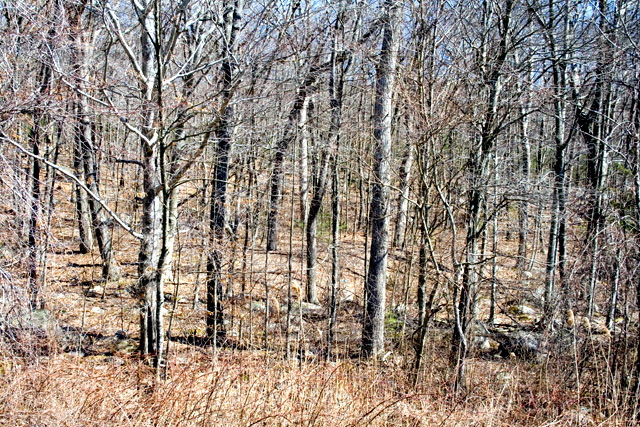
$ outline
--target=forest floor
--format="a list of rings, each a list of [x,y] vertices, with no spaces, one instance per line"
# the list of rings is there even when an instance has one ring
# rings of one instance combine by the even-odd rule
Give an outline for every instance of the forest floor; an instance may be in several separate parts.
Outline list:
[[[56,186],[58,203],[48,237],[51,250],[46,259],[45,293],[49,334],[0,341],[0,426],[76,426],[307,425],[330,426],[363,425],[462,425],[626,425],[626,419],[615,411],[615,403],[591,393],[592,387],[577,380],[572,364],[579,359],[577,352],[566,355],[564,364],[496,355],[495,341],[469,357],[465,393],[452,393],[454,369],[449,364],[447,309],[440,310],[427,337],[427,352],[417,381],[412,381],[413,341],[417,315],[414,301],[418,254],[394,250],[389,268],[387,339],[388,354],[377,361],[358,360],[366,244],[364,234],[347,225],[341,235],[340,254],[341,276],[335,359],[328,362],[323,356],[327,333],[330,268],[328,218],[321,219],[319,246],[320,307],[302,305],[302,323],[296,310],[291,314],[288,336],[286,306],[289,285],[303,287],[302,230],[299,223],[293,224],[291,272],[289,268],[289,215],[282,215],[280,250],[266,254],[258,232],[244,252],[241,237],[226,247],[226,289],[229,293],[226,306],[228,343],[216,349],[204,343],[204,231],[187,217],[182,223],[173,279],[166,286],[166,327],[170,327],[166,373],[161,380],[135,353],[138,334],[138,304],[127,290],[136,283],[137,240],[115,229],[115,251],[122,270],[122,279],[106,283],[100,280],[100,260],[97,253],[79,254],[70,183],[62,182]],[[496,259],[501,274],[497,324],[531,326],[540,316],[534,302],[540,290],[542,272],[534,267],[531,277],[521,278],[514,268],[515,241],[500,237],[501,256]],[[451,235],[435,236],[437,253],[446,258]],[[279,309],[265,317],[264,298],[266,285]],[[593,352],[607,353],[607,338],[600,335],[589,344]],[[3,285],[3,309],[7,313],[8,289],[15,293],[22,285],[18,279],[8,287]],[[443,284],[438,303],[445,309],[450,302],[447,284]],[[486,291],[479,297],[479,314],[484,317],[488,311]],[[590,375],[577,374],[586,381],[606,381],[606,375]],[[268,341],[265,345],[265,321],[268,320]],[[130,219],[135,220],[135,207],[130,206]]]

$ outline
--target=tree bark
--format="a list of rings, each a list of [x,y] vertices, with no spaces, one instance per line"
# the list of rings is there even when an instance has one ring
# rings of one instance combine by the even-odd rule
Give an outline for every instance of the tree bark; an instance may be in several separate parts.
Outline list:
[[[162,260],[163,228],[163,206],[161,198],[162,180],[160,142],[155,128],[156,114],[153,107],[154,88],[161,79],[158,73],[156,54],[158,50],[152,39],[157,33],[154,0],[145,0],[137,10],[142,26],[140,37],[141,73],[147,80],[140,85],[140,92],[142,103],[142,134],[140,140],[142,150],[143,190],[145,194],[142,205],[142,240],[138,258],[138,264],[140,307],[140,350],[142,357],[151,359],[152,364],[158,369],[162,363],[163,355],[164,328],[161,309],[164,297]]]
[[[316,281],[317,257],[317,225],[318,217],[322,204],[327,185],[327,173],[329,161],[329,153],[325,146],[322,151],[321,158],[318,166],[319,170],[317,179],[314,180],[313,193],[312,199],[309,208],[309,212],[306,224],[306,258],[307,276],[306,293],[305,300],[314,304],[318,304],[317,288]]]
[[[410,184],[410,176],[413,160],[413,148],[411,144],[407,144],[406,150],[402,162],[399,175],[400,183],[399,193],[397,201],[397,212],[395,224],[395,229],[393,241],[393,247],[403,249],[404,245],[405,232],[407,221],[407,214]]]
[[[41,176],[41,167],[39,161],[32,159],[31,170],[31,187],[30,191],[31,201],[30,205],[31,209],[30,215],[28,237],[28,284],[30,304],[32,311],[42,307],[40,284],[38,274],[38,270],[41,247],[40,244],[41,236],[39,223],[41,208],[41,202],[40,198],[41,194],[40,182]],[[32,152],[36,155],[40,155],[41,124],[44,119],[42,113],[36,113],[33,118],[33,126],[29,134],[31,140]],[[45,70],[44,74],[49,76],[45,79],[50,79],[50,73]]]
[[[39,265],[41,253],[41,227],[40,223],[41,207],[41,164],[35,157],[31,159],[30,176],[30,216],[28,234],[28,288],[30,305],[33,310],[45,307],[42,295],[41,282],[38,276]],[[33,123],[29,136],[32,148],[32,153],[36,156],[40,156],[42,138],[44,138],[47,119],[45,110],[38,106],[32,115]],[[40,66],[37,78],[38,84],[38,96],[43,97],[49,93],[52,83],[52,70],[48,62],[43,62]],[[47,43],[50,44],[55,31],[51,29],[49,33]]]
[[[518,256],[516,266],[521,271],[527,267],[527,254],[528,256],[527,246],[529,235],[529,195],[531,187],[531,146],[529,138],[529,124],[530,96],[526,94],[527,100],[520,105],[519,136],[521,143],[521,153],[520,160],[521,164],[523,200],[519,202],[518,210],[519,215],[518,248]],[[517,83],[520,93],[524,90],[523,83],[519,80]],[[527,80],[531,73],[530,66],[527,66]]]
[[[233,95],[237,65],[234,58],[236,46],[236,40],[240,27],[241,15],[243,8],[243,0],[236,0],[226,5],[224,20],[225,39],[224,56],[222,66],[223,96],[227,101],[227,105],[216,133],[217,142],[216,159],[214,166],[214,178],[212,184],[210,219],[210,230],[211,252],[207,262],[207,335],[210,340],[219,340],[224,338],[226,334],[221,299],[223,295],[221,276],[223,253],[221,249],[224,242],[224,236],[226,220],[226,208],[229,165],[229,160],[233,139],[233,134],[235,123],[235,107],[228,102]]]
[[[285,129],[284,134],[277,144],[273,164],[270,186],[270,204],[267,221],[267,241],[266,248],[269,252],[277,250],[278,244],[278,218],[280,211],[284,173],[283,168],[285,155],[292,141],[294,141],[298,133],[298,129],[303,125],[302,118],[306,118],[306,110],[309,104],[309,98],[321,71],[326,65],[320,65],[313,63],[304,80],[298,89],[297,95],[288,118],[288,123]]]
[[[371,244],[369,264],[366,279],[365,290],[367,297],[367,305],[364,318],[362,336],[362,356],[367,357],[377,357],[384,349],[384,322],[386,303],[387,262],[389,243],[389,190],[390,176],[392,101],[396,71],[396,65],[400,41],[398,31],[400,3],[392,0],[384,0],[384,14],[382,22],[383,36],[379,62],[376,71],[377,76],[374,117],[374,138],[375,144],[374,167],[374,180],[372,186],[372,199],[370,208],[371,228]]]
[[[332,356],[337,318],[337,299],[340,277],[339,254],[338,250],[339,244],[340,198],[339,166],[340,144],[340,133],[342,118],[342,112],[344,85],[344,78],[351,64],[351,55],[347,58],[343,57],[341,61],[337,62],[338,37],[342,35],[337,32],[343,29],[340,24],[344,15],[344,9],[340,18],[336,20],[334,42],[331,57],[331,65],[329,83],[329,91],[331,111],[331,122],[329,136],[331,155],[332,172],[331,181],[332,185],[331,200],[332,221],[331,225],[332,235],[332,243],[331,252],[332,258],[330,303],[329,316],[329,327],[327,351],[327,359]]]
[[[79,236],[80,243],[79,250],[82,254],[90,253],[93,246],[93,236],[91,228],[91,221],[87,194],[78,185],[74,185],[74,189],[76,216],[77,216]],[[74,172],[86,182],[86,177],[84,177],[84,166],[82,156],[82,149],[80,140],[76,139],[74,142]],[[80,133],[79,128],[74,132]]]

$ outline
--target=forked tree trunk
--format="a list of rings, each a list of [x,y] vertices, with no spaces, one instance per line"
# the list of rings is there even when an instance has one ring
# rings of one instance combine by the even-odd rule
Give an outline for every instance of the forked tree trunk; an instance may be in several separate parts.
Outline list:
[[[273,164],[270,186],[270,204],[267,221],[267,241],[266,248],[269,252],[277,250],[278,244],[278,218],[280,214],[280,210],[284,173],[283,169],[285,156],[292,141],[294,141],[298,133],[298,129],[302,127],[306,121],[306,112],[309,105],[309,98],[320,73],[326,66],[326,64],[320,65],[313,63],[304,80],[298,89],[297,95],[288,117],[288,122],[283,135],[277,143]]]

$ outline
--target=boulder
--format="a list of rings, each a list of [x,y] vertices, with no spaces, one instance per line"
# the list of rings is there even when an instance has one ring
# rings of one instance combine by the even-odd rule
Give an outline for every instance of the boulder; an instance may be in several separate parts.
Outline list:
[[[47,310],[40,309],[9,317],[6,321],[0,321],[0,334],[4,339],[12,350],[21,355],[46,355],[52,350],[52,346],[56,346],[56,341],[62,334],[62,330],[58,325],[54,315]]]
[[[504,357],[509,357],[512,355],[519,358],[526,359],[532,359],[540,355],[541,343],[540,337],[535,333],[527,331],[517,331],[512,333],[504,333],[500,332],[491,334],[491,338],[492,338],[499,343],[499,352]]]
[[[57,331],[57,321],[52,313],[45,309],[39,309],[37,310],[30,311],[21,315],[11,317],[7,323],[9,327],[24,329],[39,330],[50,332]]]
[[[138,347],[138,343],[134,340],[130,338],[122,331],[118,331],[112,336],[105,337],[101,336],[96,337],[91,347],[91,352],[95,354],[104,354],[108,355],[119,354],[131,354],[137,351]]]
[[[295,301],[292,305],[292,310],[294,313],[301,309],[303,314],[317,313],[323,310],[323,306],[306,302],[299,303]]]
[[[528,306],[521,304],[517,305],[513,305],[508,308],[508,312],[512,314],[518,315],[522,315],[531,316],[538,314],[536,310]]]
[[[272,300],[269,305],[269,317],[273,317],[278,318],[281,313],[280,307],[278,303]],[[264,313],[266,309],[266,303],[262,301],[251,301],[251,310],[262,313]]]
[[[89,297],[101,297],[103,296],[105,291],[103,287],[99,285],[97,285],[92,287],[88,290],[86,295]]]

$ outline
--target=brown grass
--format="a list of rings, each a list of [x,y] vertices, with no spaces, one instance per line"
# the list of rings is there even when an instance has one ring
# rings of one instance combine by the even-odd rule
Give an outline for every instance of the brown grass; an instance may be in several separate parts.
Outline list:
[[[447,365],[435,359],[430,361],[417,387],[408,384],[406,370],[393,364],[375,364],[347,361],[332,363],[300,363],[296,360],[283,360],[270,353],[220,351],[215,361],[207,353],[185,349],[172,358],[166,380],[156,380],[151,368],[136,360],[114,356],[75,357],[68,354],[48,356],[28,366],[20,365],[17,359],[3,361],[4,375],[0,376],[0,425],[13,426],[223,426],[278,425],[356,426],[365,425],[398,426],[444,426],[575,425],[626,425],[623,415],[605,415],[582,407],[576,392],[558,379],[559,372],[544,372],[543,367],[516,361],[470,360],[467,395],[455,398],[451,395]]]

